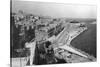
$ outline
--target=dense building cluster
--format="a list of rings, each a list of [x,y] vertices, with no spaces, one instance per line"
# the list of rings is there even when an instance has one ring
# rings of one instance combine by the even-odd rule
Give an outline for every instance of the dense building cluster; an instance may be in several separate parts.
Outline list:
[[[11,35],[13,39],[13,41],[11,43],[12,49],[20,49],[25,48],[25,44],[26,42],[30,42],[30,41],[35,39],[37,42],[41,42],[44,41],[50,37],[54,35],[57,35],[62,29],[63,31],[63,26],[61,22],[63,22],[59,19],[53,18],[48,17],[48,18],[46,17],[38,16],[30,14],[25,13],[22,11],[17,12],[19,13],[11,13]]]

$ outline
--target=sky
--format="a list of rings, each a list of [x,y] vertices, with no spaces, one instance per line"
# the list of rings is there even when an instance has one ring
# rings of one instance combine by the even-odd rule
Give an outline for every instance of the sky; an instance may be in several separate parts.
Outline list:
[[[37,15],[50,16],[56,18],[64,18],[62,17],[71,18],[96,18],[97,14],[97,10],[96,12],[97,9],[95,5],[90,5],[76,4],[69,4],[65,3],[67,4],[59,3],[41,2],[27,1],[18,1],[12,0],[12,12],[19,12],[17,11],[22,10],[27,13],[31,13]]]

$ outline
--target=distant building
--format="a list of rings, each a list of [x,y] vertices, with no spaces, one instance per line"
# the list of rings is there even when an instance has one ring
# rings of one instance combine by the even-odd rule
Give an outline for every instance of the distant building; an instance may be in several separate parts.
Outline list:
[[[81,27],[86,27],[85,23],[81,23],[80,26]]]
[[[69,23],[79,23],[79,21],[74,20]]]

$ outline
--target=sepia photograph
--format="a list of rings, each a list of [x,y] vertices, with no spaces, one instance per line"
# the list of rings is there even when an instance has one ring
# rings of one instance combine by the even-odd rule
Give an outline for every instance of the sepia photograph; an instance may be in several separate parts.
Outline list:
[[[97,18],[97,6],[95,5],[82,4],[64,3],[49,2],[31,1],[14,0],[10,0],[10,63],[11,67],[19,67],[44,65],[59,64],[81,63],[92,62],[96,62],[97,60]]]

